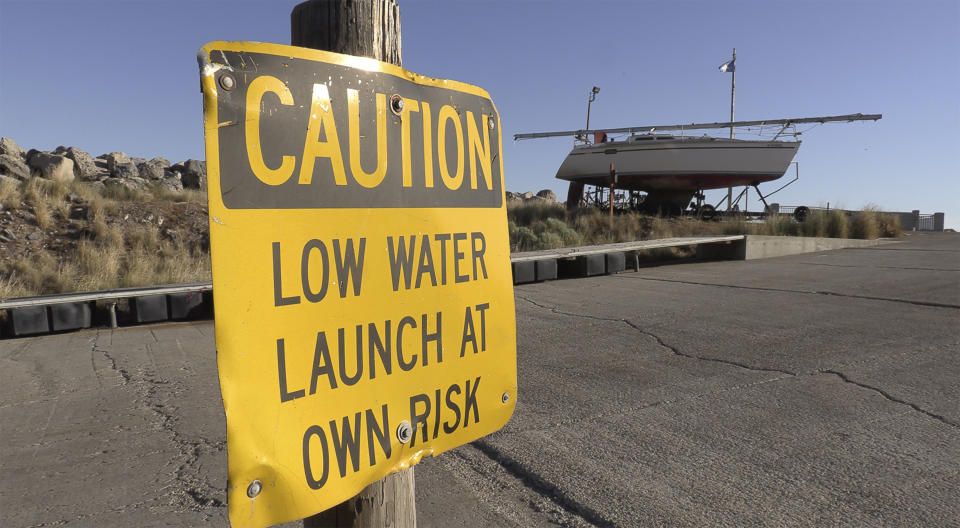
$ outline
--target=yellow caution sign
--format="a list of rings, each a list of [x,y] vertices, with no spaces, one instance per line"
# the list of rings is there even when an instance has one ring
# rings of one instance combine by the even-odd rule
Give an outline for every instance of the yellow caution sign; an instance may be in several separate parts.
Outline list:
[[[485,90],[458,82],[428,78],[373,60],[281,45],[243,42],[212,42],[199,53],[203,92],[218,367],[227,423],[229,517],[233,526],[265,526],[307,517],[336,505],[388,474],[495,431],[510,419],[516,400],[516,327],[505,208],[499,115]]]

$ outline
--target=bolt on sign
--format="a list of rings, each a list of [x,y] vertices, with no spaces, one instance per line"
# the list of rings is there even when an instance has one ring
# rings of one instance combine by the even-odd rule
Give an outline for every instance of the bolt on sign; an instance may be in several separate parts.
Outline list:
[[[199,57],[203,93],[218,367],[227,424],[229,518],[233,526],[264,526],[304,518],[337,505],[384,476],[495,431],[510,419],[516,400],[516,328],[506,220],[499,115],[485,90],[464,83],[429,78],[374,60],[290,46],[244,42],[212,42],[201,49]]]

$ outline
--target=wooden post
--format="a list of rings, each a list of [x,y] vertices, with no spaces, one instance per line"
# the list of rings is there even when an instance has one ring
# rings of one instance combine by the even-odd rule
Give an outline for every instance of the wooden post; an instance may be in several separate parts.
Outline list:
[[[310,0],[295,6],[291,14],[291,37],[292,45],[352,55],[368,57],[402,67],[400,10],[395,0]]]
[[[616,180],[616,173],[614,163],[610,163],[610,185],[609,208],[609,220],[611,233],[613,231],[614,225],[614,219],[613,215],[614,205],[614,200]]]
[[[311,0],[296,5],[291,14],[291,40],[293,45],[358,56],[369,57],[401,67],[401,29],[399,8],[395,0]],[[368,486],[356,496],[331,509],[303,520],[304,528],[336,527],[365,528],[381,527],[412,528],[416,526],[414,472],[412,468],[390,475]]]
[[[414,528],[416,524],[416,515],[414,491],[414,470],[411,468],[388,476],[367,486],[356,496],[326,511],[303,520],[303,528],[339,528],[343,527],[360,528]]]

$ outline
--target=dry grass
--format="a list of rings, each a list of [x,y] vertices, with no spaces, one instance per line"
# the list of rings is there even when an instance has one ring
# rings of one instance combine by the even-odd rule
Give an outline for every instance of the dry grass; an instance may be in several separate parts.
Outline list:
[[[798,236],[819,237],[844,238],[848,237],[849,227],[848,216],[846,212],[841,210],[836,209],[826,210],[817,209],[811,211],[804,222],[798,224]]]
[[[66,220],[74,202],[87,204],[88,212],[82,238],[69,251],[57,255],[44,251],[0,267],[0,298],[65,292],[202,281],[210,278],[210,254],[196,247],[180,244],[162,234],[158,225],[122,221],[118,217],[125,201],[139,203],[150,201],[206,203],[206,194],[195,190],[177,192],[155,186],[141,191],[109,190],[104,197],[80,181],[69,185],[35,178],[19,184],[0,183],[0,204],[6,209],[15,210],[22,207],[33,214],[37,225],[44,231]],[[562,204],[536,201],[523,204],[508,204],[509,233],[513,252],[648,239],[701,235],[746,234],[871,238],[901,235],[898,218],[870,207],[849,216],[841,211],[812,211],[805,223],[797,223],[787,215],[772,216],[763,222],[749,222],[741,216],[710,222],[686,218],[666,218],[627,213],[614,216],[612,227],[607,212],[587,210],[569,216]],[[647,256],[659,258],[683,256],[681,250],[674,249]]]
[[[720,221],[703,221],[691,218],[676,218],[649,216],[631,212],[614,215],[612,226],[608,213],[593,209],[582,210],[569,216],[562,205],[542,202],[530,202],[523,204],[508,204],[508,212],[511,246],[513,252],[650,239],[695,236],[752,234],[756,235],[849,238],[871,238],[900,236],[899,218],[870,207],[851,215],[842,210],[812,210],[804,223],[797,223],[791,215],[773,215],[761,222],[749,221],[743,216],[728,217]]]
[[[76,253],[76,257],[74,261],[79,279],[75,284],[77,291],[88,291],[108,289],[114,286],[119,275],[122,258],[122,248],[99,245],[93,241],[85,240],[79,244]]]
[[[20,297],[29,295],[32,290],[28,288],[22,277],[11,275],[0,276],[0,299]]]
[[[871,239],[880,237],[891,238],[902,235],[902,230],[898,216],[883,213],[875,205],[869,204],[852,216],[850,229],[852,238],[858,238]]]
[[[85,183],[66,184],[34,178],[16,185],[8,183],[0,184],[0,203],[5,209],[27,211],[34,216],[26,216],[45,231],[56,227],[58,221],[66,222],[75,202],[86,205],[88,209],[85,227],[80,231],[81,239],[59,254],[44,250],[0,266],[0,298],[6,298],[67,292],[111,289],[119,287],[195,282],[210,279],[210,255],[199,248],[182,245],[162,236],[158,225],[139,223],[118,218],[123,202],[166,201],[198,203],[206,203],[206,194],[198,191],[173,192],[156,187],[143,191],[108,190],[103,197]]]
[[[794,221],[793,217],[789,215],[775,215],[767,218],[762,224],[753,224],[755,225],[753,234],[775,236],[800,236],[800,224]]]
[[[71,192],[71,186],[62,182],[37,178],[32,178],[22,182],[19,189],[22,201],[34,207],[44,204],[49,208],[56,208],[58,204],[64,200],[67,194]]]
[[[564,205],[556,202],[552,202],[533,200],[528,202],[509,202],[507,205],[507,211],[508,219],[518,225],[529,225],[537,220],[545,220],[548,218],[566,219],[566,211]]]
[[[176,191],[156,185],[150,187],[150,192],[154,200],[160,201],[181,202],[205,204],[207,201],[207,194],[203,191],[192,189],[185,189],[181,191]]]
[[[151,200],[152,196],[150,192],[146,190],[132,189],[116,186],[105,187],[103,194],[103,197],[114,201],[127,202],[134,202],[143,203]]]
[[[22,260],[13,265],[13,271],[10,275],[10,279],[18,281],[31,293],[37,291],[47,293],[53,293],[74,290],[69,289],[75,274],[73,268],[69,266],[65,267],[48,253],[38,253],[29,260]]]
[[[878,238],[880,231],[877,216],[873,211],[859,211],[854,216],[852,220],[852,233],[856,238],[873,239]]]
[[[893,238],[901,236],[903,235],[902,227],[900,223],[900,219],[898,215],[882,213],[878,215],[879,219],[879,226],[880,236],[886,238]]]
[[[151,182],[145,189],[131,189],[115,186],[107,187],[104,191],[102,198],[114,202],[129,202],[140,203],[157,201],[168,202],[181,202],[205,204],[207,200],[207,192],[193,189],[184,189],[180,191],[176,191]],[[88,186],[81,184],[80,186],[85,187],[88,193],[96,193]]]
[[[44,230],[49,230],[53,223],[53,218],[46,200],[38,200],[32,207],[32,211],[34,215],[37,226]]]
[[[0,208],[5,209],[14,209],[20,206],[21,199],[21,193],[19,187],[15,182],[4,181],[0,183]]]
[[[156,230],[141,228],[125,233],[111,226],[105,236],[81,240],[75,250],[59,261],[47,252],[36,253],[29,259],[19,261],[0,277],[0,298],[79,291],[89,291],[128,287],[203,281],[210,279],[210,259],[208,253],[185,247],[177,247],[157,235]]]

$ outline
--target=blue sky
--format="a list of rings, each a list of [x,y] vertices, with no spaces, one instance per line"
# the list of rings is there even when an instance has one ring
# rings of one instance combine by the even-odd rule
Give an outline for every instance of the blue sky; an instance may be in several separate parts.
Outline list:
[[[857,113],[883,113],[882,121],[820,126],[801,136],[804,142],[797,156],[802,179],[776,197],[781,204],[838,205],[856,209],[870,202],[888,210],[946,211],[947,225],[960,229],[960,6],[956,0],[886,1],[523,1],[449,1],[401,0],[404,67],[418,73],[468,82],[486,88],[499,108],[503,124],[506,189],[522,191],[550,188],[563,197],[567,186],[553,175],[573,143],[568,138],[512,142],[513,133],[583,128],[589,88],[602,87],[590,116],[593,128],[726,120],[729,116],[730,75],[717,71],[735,46],[738,50],[736,118],[745,120]],[[246,40],[289,44],[289,13],[297,1],[120,1],[0,0],[0,132],[27,148],[51,149],[59,145],[74,145],[95,155],[115,150],[142,157],[162,156],[174,161],[204,157],[199,77],[195,60],[197,48],[212,40]]]

